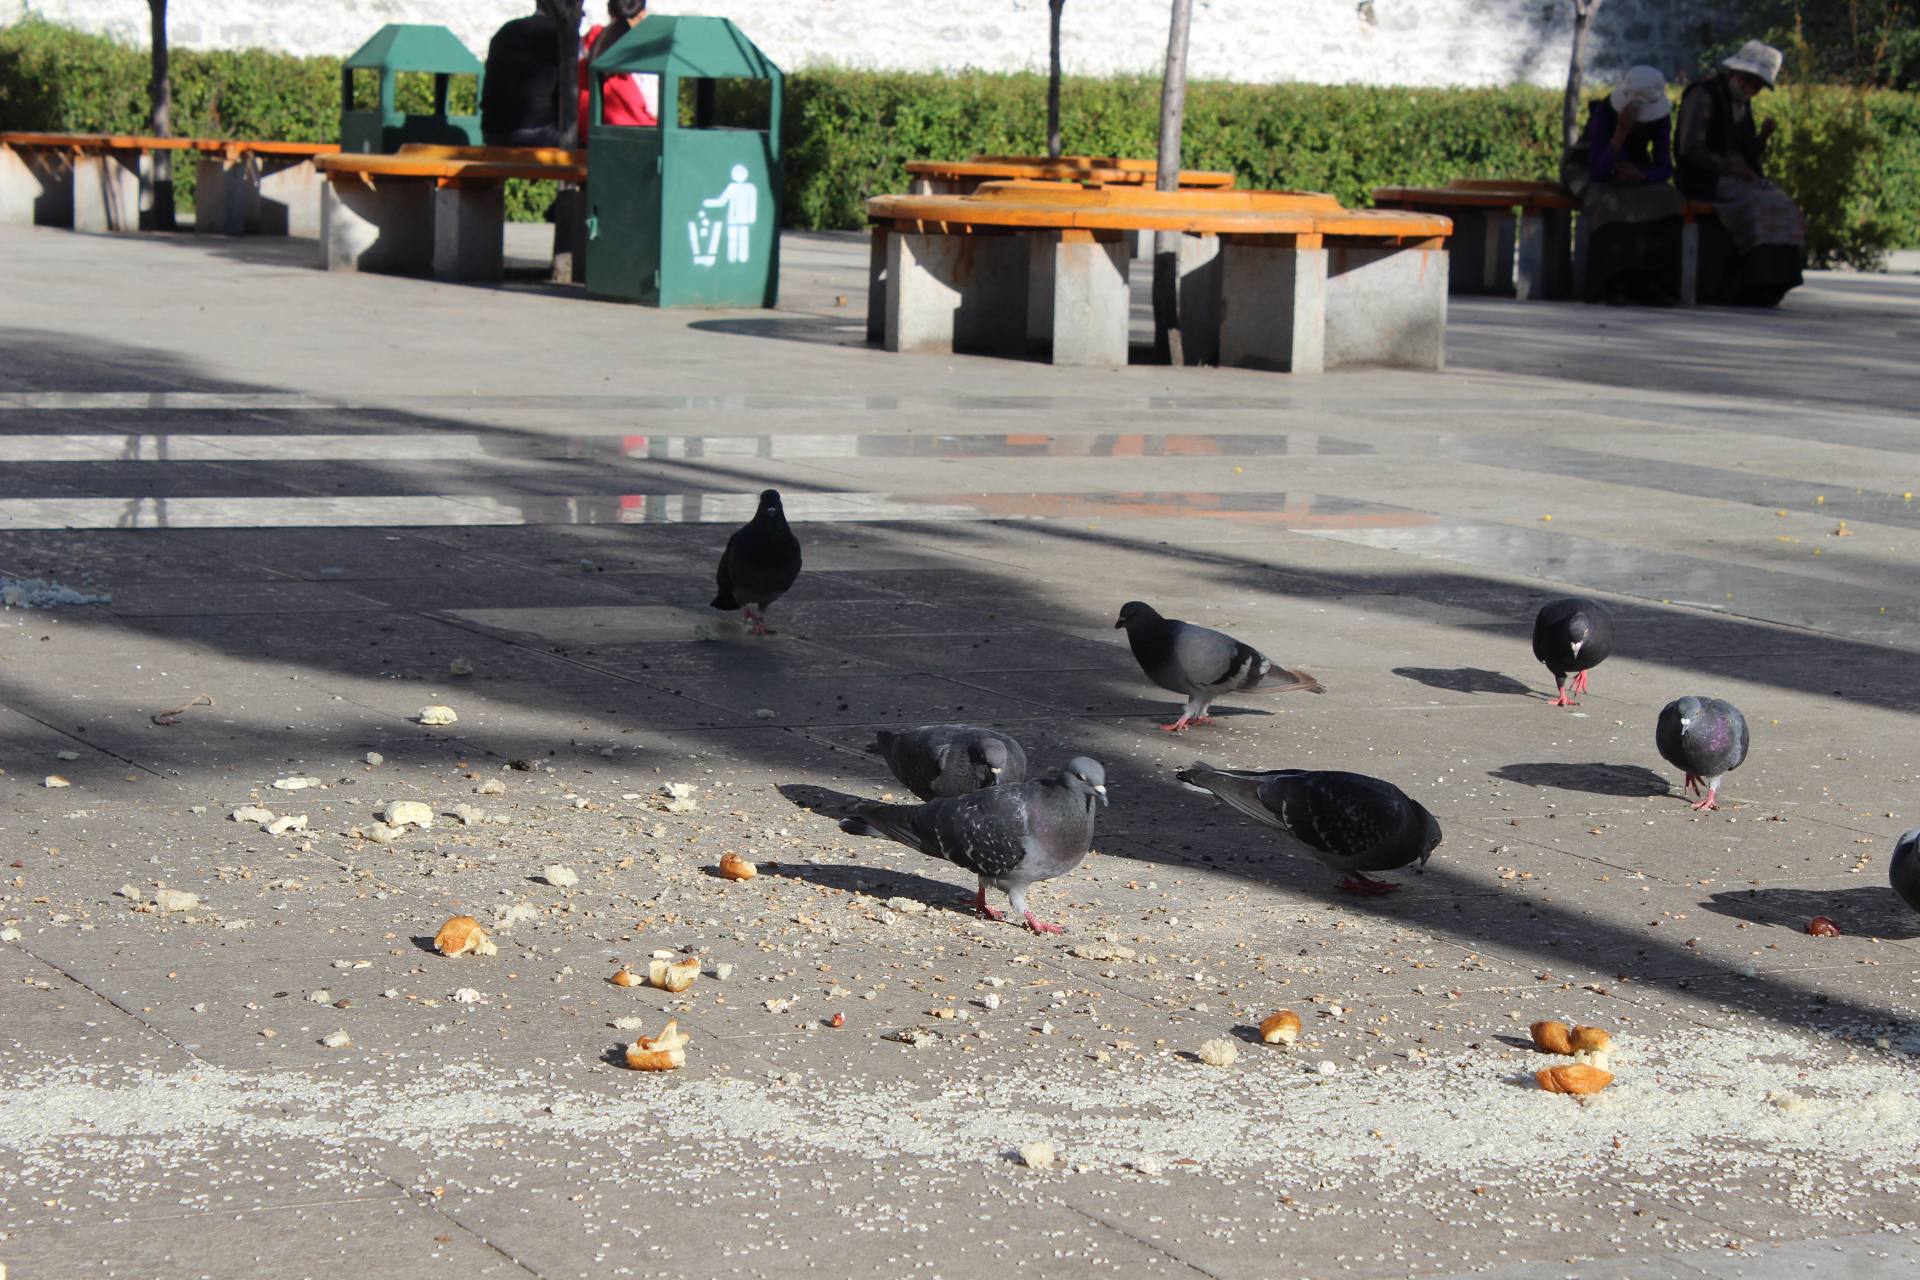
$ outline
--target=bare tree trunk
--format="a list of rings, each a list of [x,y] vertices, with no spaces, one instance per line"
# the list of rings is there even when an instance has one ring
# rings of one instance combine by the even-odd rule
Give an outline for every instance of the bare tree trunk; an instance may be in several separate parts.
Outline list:
[[[1574,11],[1574,25],[1569,72],[1563,107],[1563,144],[1570,147],[1579,141],[1580,134],[1580,103],[1583,85],[1585,53],[1588,31],[1592,18],[1604,0],[1572,0]]]
[[[1062,13],[1065,0],[1049,0],[1050,18],[1050,67],[1048,91],[1048,122],[1047,153],[1050,158],[1059,158],[1063,153],[1061,129],[1061,91],[1062,69],[1061,46]]]
[[[1192,0],[1172,0],[1168,49],[1163,82],[1156,190],[1177,191],[1182,167],[1182,133],[1185,98],[1188,38],[1191,22]],[[1178,299],[1178,256],[1180,233],[1161,231],[1155,237],[1153,292],[1156,355],[1176,366],[1184,365],[1184,348],[1180,329]]]
[[[150,128],[154,136],[171,137],[171,96],[167,31],[167,0],[149,0],[151,32]],[[174,188],[171,151],[161,150],[151,153],[153,183],[151,224],[155,229],[170,230],[175,227]]]

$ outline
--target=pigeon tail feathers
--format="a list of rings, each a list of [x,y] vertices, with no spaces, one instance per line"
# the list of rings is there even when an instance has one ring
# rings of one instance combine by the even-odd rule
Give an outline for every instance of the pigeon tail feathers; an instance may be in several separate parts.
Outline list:
[[[1297,692],[1324,694],[1326,690],[1319,680],[1308,673],[1273,665],[1261,675],[1250,676],[1247,682],[1238,686],[1237,691],[1248,694],[1263,695]]]

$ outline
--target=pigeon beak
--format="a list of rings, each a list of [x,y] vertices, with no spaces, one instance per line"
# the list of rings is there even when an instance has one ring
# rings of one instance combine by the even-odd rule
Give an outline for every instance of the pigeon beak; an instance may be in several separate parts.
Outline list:
[[[1125,618],[1117,619],[1114,625],[1114,629],[1122,629],[1125,625]]]
[[[988,772],[997,777],[1003,772],[1002,767],[988,766]]]
[[[1572,654],[1577,658],[1585,643],[1584,639],[1576,641],[1572,641],[1570,646]]]
[[[1108,799],[1107,788],[1103,785],[1096,785],[1093,790],[1100,803],[1104,806],[1108,804]]]

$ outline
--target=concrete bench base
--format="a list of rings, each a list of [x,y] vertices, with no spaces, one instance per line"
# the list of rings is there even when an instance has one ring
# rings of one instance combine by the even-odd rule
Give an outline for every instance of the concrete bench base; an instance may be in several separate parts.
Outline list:
[[[355,181],[327,182],[321,196],[320,264],[329,271],[362,271],[428,275],[433,269],[434,189],[428,182],[401,182],[368,186]]]
[[[1307,373],[1348,365],[1378,365],[1435,370],[1443,368],[1450,254],[1436,243],[1339,242],[1325,248],[1185,234],[1178,252],[1183,342],[1189,363]],[[1045,349],[1057,365],[1120,367],[1128,360],[1130,236],[1051,230],[978,235],[907,232],[876,225],[871,242],[868,339],[892,352],[1026,354]]]
[[[74,156],[72,174],[73,230],[98,233],[129,233],[140,231],[143,199],[151,203],[151,172],[138,151],[95,151]]]
[[[1089,367],[1119,367],[1127,364],[1129,307],[1128,254],[1119,237],[1057,231],[1016,234],[950,235],[876,230],[870,260],[869,337],[891,352],[968,352],[1018,356],[1043,353],[1055,364]]]
[[[254,234],[318,238],[320,232],[322,193],[325,182],[309,157],[250,154],[232,158],[203,154],[196,169],[195,227],[202,233],[233,235]]]
[[[433,181],[385,179],[370,186],[357,180],[325,181],[321,195],[320,251],[322,265],[328,270],[419,275],[448,280],[499,280],[503,273],[504,187],[497,183],[438,188]]]
[[[0,224],[72,227],[74,222],[73,164],[68,154],[50,149],[0,147]]]
[[[1434,246],[1338,245],[1325,250],[1325,367],[1364,365],[1440,370],[1444,367],[1446,318],[1450,267],[1448,250]]]

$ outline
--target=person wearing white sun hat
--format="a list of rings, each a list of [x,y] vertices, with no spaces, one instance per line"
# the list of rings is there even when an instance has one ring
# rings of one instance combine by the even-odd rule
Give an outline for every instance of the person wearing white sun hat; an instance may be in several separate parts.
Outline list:
[[[1774,128],[1771,120],[1756,128],[1752,108],[1753,98],[1775,85],[1784,60],[1780,51],[1755,39],[1724,59],[1715,74],[1692,83],[1682,98],[1677,134],[1678,186],[1689,198],[1712,201],[1719,231],[1703,228],[1700,282],[1701,300],[1772,306],[1802,281],[1806,221],[1792,198],[1764,177],[1764,156]]]
[[[1581,199],[1587,300],[1621,304],[1674,305],[1679,281],[1682,199],[1671,183],[1673,171],[1670,137],[1671,105],[1664,76],[1654,67],[1641,65],[1630,68],[1610,93],[1590,103],[1585,139],[1571,150],[1562,173],[1568,189]]]

